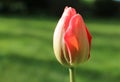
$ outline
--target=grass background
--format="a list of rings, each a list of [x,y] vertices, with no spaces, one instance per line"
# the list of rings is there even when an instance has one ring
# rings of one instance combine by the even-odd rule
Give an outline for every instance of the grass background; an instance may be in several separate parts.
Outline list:
[[[54,29],[57,23],[58,19],[59,18],[39,17],[5,17],[1,16],[0,19],[0,82],[69,82],[69,80],[68,69],[60,65],[57,61],[54,55],[52,45],[52,40]],[[80,65],[79,66],[76,71],[76,82],[120,82],[120,30],[120,20],[116,18],[108,19],[102,19],[90,18],[85,20],[87,26],[91,33],[93,37],[92,41],[91,56],[90,60]]]

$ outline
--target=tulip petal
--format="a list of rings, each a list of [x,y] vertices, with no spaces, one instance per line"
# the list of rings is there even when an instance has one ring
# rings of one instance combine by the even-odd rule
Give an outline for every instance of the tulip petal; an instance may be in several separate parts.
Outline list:
[[[61,19],[65,20],[64,22],[64,26],[65,30],[68,28],[71,17],[76,14],[76,13],[75,9],[70,7],[66,7],[64,10],[63,14],[61,18]],[[66,19],[67,19],[68,20],[66,20]]]
[[[88,59],[90,58],[90,53],[91,43],[92,37],[87,28],[86,26],[87,37],[88,36],[89,48]]]
[[[86,56],[88,56],[88,44],[86,31],[84,25],[84,23],[82,17],[78,14],[75,15],[71,18],[69,26],[67,30],[66,31],[65,35],[64,36],[64,40],[67,47],[69,53],[70,61],[71,64],[77,62],[75,63],[80,63],[78,62],[86,60]]]
[[[91,43],[92,37],[87,28],[86,26],[86,30],[88,38],[89,45],[91,48]]]
[[[74,9],[70,7],[68,7],[70,8],[66,7],[61,18],[58,23],[54,32],[53,41],[53,47],[55,54],[55,55],[59,62],[64,64],[64,61],[65,63],[67,62],[66,57],[68,56],[64,56],[63,53],[64,53],[63,50],[64,50],[63,47],[64,43],[63,42],[63,36],[65,31],[68,27],[71,17],[75,14],[76,14],[76,13],[75,9]],[[66,51],[65,53],[67,53]],[[66,60],[66,62],[65,61]]]

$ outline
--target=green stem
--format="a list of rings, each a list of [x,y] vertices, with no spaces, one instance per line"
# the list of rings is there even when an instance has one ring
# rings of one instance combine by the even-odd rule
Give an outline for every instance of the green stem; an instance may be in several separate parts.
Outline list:
[[[75,82],[75,71],[74,67],[70,67],[69,70],[70,82]]]

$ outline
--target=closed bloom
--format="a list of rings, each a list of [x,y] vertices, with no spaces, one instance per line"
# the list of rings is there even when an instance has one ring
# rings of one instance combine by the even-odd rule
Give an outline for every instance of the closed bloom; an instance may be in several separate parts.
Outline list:
[[[58,23],[55,29],[53,39],[53,46],[55,55],[57,59],[61,64],[71,67],[71,66],[75,66],[82,62],[83,62],[89,59],[90,55],[90,51],[91,41],[92,38],[80,14],[77,14],[74,8],[68,7],[67,6],[64,10],[63,14]]]

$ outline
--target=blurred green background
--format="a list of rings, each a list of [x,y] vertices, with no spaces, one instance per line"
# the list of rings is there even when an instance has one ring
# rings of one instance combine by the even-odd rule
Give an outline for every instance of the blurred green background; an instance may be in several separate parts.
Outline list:
[[[0,3],[0,82],[69,82],[69,76],[68,69],[59,64],[54,55],[53,50],[52,43],[53,33],[56,25],[66,5],[74,7],[83,17],[88,28],[91,33],[93,38],[92,40],[91,57],[89,61],[82,64],[77,67],[76,72],[76,82],[120,82],[120,1],[118,0],[43,0],[39,1],[35,0],[1,0]]]

